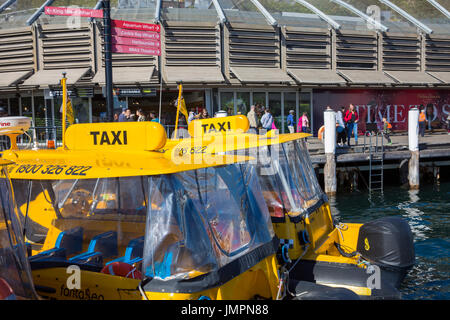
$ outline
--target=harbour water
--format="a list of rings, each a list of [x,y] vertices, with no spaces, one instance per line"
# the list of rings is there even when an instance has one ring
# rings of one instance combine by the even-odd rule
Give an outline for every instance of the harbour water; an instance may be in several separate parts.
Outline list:
[[[403,299],[410,300],[450,300],[450,182],[440,183],[441,184],[423,185],[420,190],[412,191],[396,186],[386,186],[382,194],[375,194],[370,197],[367,191],[338,194],[335,199],[329,199],[333,213],[338,221],[362,223],[385,216],[400,215],[408,221],[414,235],[416,258],[416,264],[407,275],[400,289]]]

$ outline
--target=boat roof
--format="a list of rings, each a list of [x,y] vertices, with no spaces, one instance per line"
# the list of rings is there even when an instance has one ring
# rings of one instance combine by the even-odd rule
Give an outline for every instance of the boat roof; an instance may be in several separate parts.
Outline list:
[[[200,151],[204,153],[220,154],[225,152],[243,150],[285,143],[291,141],[303,139],[311,136],[311,134],[303,133],[298,133],[278,134],[277,131],[271,130],[264,134],[257,134],[248,132],[249,126],[249,122],[247,117],[243,115],[234,116],[194,120],[189,123],[188,130],[191,137],[182,139],[168,139],[164,147],[164,151],[175,155],[179,155],[180,151],[190,153]],[[204,147],[199,150],[199,146]]]
[[[11,150],[3,152],[3,161],[8,160],[15,162],[8,169],[11,179],[30,179],[63,180],[123,177],[167,174],[246,161],[250,160],[250,157],[242,156],[216,155],[213,160],[194,158],[194,154],[190,155],[191,161],[178,162],[179,156],[168,153],[164,147],[167,140],[165,130],[159,123],[151,122],[116,122],[112,123],[76,124],[69,127],[65,134],[66,146],[58,149],[20,150]]]

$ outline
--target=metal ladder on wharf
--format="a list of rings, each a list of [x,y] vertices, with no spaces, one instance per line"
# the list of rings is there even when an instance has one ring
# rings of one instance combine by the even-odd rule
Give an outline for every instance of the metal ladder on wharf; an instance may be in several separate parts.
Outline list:
[[[374,191],[379,191],[383,192],[384,186],[384,141],[383,132],[369,133],[369,144],[368,148],[369,156],[369,193],[372,193]],[[364,140],[366,140],[367,133],[364,137]],[[366,146],[366,141],[364,141],[364,145]]]

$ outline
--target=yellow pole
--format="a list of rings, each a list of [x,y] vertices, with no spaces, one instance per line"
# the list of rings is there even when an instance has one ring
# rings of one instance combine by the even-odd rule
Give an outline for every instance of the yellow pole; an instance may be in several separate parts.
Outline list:
[[[62,115],[62,149],[66,149],[65,139],[66,123],[66,118],[67,98],[67,88],[66,83],[67,81],[66,74],[64,71],[62,81],[61,79],[62,93],[63,97],[62,98],[62,108],[63,106]]]
[[[182,90],[182,85],[180,82],[179,88],[179,92],[177,108],[176,120],[175,125],[174,137],[176,140],[177,136],[177,130],[179,118],[179,114],[181,102]]]

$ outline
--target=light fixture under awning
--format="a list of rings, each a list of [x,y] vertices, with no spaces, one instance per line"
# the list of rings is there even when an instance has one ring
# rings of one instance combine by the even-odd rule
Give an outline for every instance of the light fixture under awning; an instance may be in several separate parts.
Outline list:
[[[16,84],[26,78],[33,73],[31,72],[33,71],[22,71],[18,72],[11,72],[1,73],[0,76],[0,87],[7,87],[12,86]]]
[[[325,69],[287,69],[287,71],[298,83],[303,84],[331,85],[335,84],[344,85],[348,82],[336,73],[336,71]]]
[[[180,82],[187,83],[222,83],[225,81],[221,71],[220,67],[216,66],[201,66],[195,67],[173,66],[166,66],[164,70],[164,75],[166,83],[176,83]]]
[[[413,71],[385,71],[387,74],[397,80],[399,85],[425,85],[442,84],[442,82],[425,72]]]
[[[127,84],[146,83],[150,83],[155,67],[151,66],[152,67],[114,67],[112,76],[114,84]],[[92,82],[102,85],[106,84],[105,77],[105,69],[100,69],[95,75]]]
[[[378,84],[387,85],[397,83],[391,77],[387,76],[384,72],[380,71],[370,70],[339,70],[338,72],[346,79],[352,84],[360,84],[364,85],[373,84],[373,85]]]
[[[444,83],[442,84],[450,84],[450,72],[429,72],[427,73],[436,78],[440,80]]]
[[[84,75],[90,71],[90,68],[81,68],[79,69],[61,69],[41,70],[36,73],[28,79],[22,84],[25,86],[44,86],[59,85],[65,71],[66,74],[67,82],[68,85],[72,85],[79,81]]]
[[[284,71],[282,69],[276,68],[238,67],[231,67],[230,69],[240,82],[245,83],[277,83],[275,84],[284,83],[294,83],[291,77]]]

